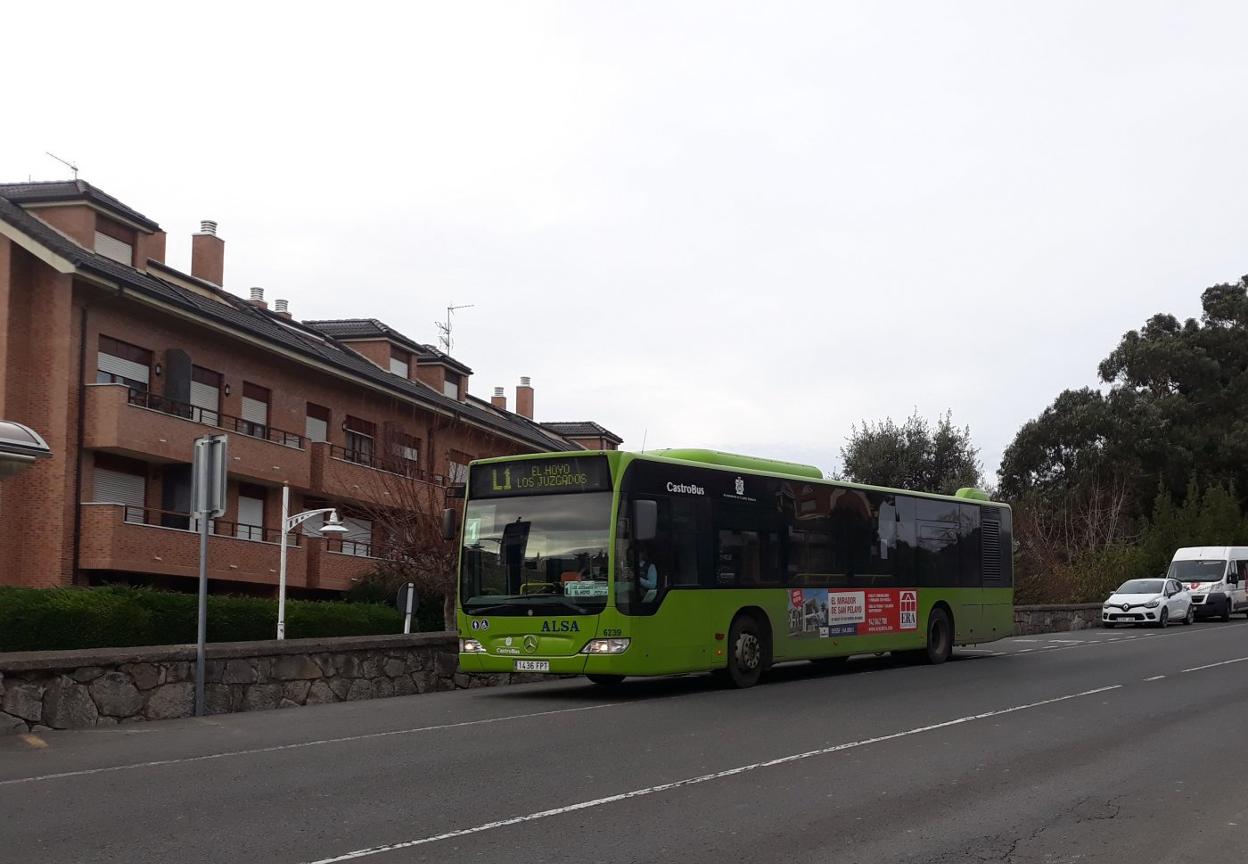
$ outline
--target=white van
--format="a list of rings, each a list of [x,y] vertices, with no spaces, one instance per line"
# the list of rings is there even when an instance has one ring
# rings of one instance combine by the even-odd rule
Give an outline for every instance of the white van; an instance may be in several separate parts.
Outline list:
[[[1227,622],[1232,613],[1241,612],[1248,614],[1248,547],[1219,547],[1190,547],[1178,549],[1174,554],[1167,576],[1184,584],[1188,588],[1198,618],[1218,617]]]

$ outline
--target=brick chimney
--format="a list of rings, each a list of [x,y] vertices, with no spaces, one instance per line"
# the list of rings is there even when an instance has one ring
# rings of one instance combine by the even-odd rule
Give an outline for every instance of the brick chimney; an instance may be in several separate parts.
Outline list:
[[[507,411],[507,401],[503,387],[495,387],[491,401],[492,406],[503,411]]]
[[[530,377],[526,376],[522,376],[519,385],[516,389],[516,413],[528,419],[532,420],[534,415],[534,390],[532,386]]]
[[[202,220],[200,232],[192,236],[192,259],[191,272],[193,276],[219,286],[223,285],[224,259],[224,241],[216,235],[217,223],[211,220]]]
[[[276,299],[274,302],[274,313],[287,320],[291,320],[292,316],[288,309],[288,299]]]

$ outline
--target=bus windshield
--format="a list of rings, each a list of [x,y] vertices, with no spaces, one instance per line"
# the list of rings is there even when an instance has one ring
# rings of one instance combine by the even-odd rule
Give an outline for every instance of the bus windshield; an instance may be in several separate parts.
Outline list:
[[[608,593],[608,548],[612,495],[610,491],[469,500],[464,517],[460,594],[463,609],[467,614],[524,615],[537,608],[544,614],[596,614],[605,607]]]

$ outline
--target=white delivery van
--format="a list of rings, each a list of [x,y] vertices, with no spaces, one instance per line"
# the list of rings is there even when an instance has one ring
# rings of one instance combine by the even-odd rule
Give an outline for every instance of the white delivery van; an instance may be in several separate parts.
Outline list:
[[[1218,547],[1180,547],[1174,555],[1166,576],[1181,582],[1188,589],[1198,618],[1218,617],[1227,622],[1232,613],[1241,612],[1248,614],[1248,547]]]

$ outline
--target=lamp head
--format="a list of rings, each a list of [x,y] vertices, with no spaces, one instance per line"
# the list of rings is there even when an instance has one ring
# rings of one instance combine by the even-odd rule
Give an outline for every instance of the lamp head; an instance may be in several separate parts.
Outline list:
[[[348,528],[342,524],[336,510],[330,512],[328,517],[319,529],[319,533],[323,535],[340,535],[348,532]]]

